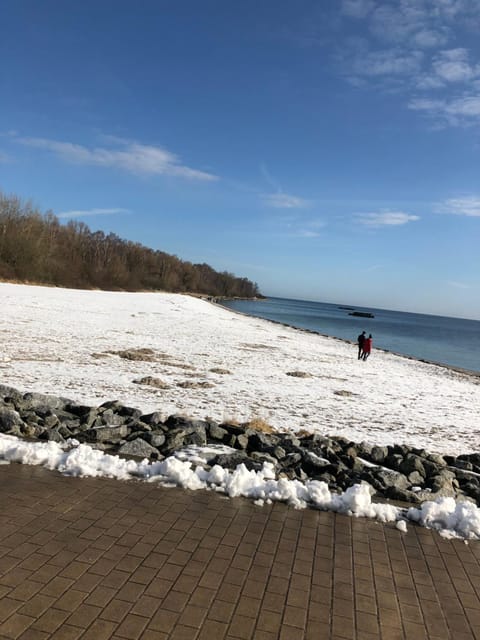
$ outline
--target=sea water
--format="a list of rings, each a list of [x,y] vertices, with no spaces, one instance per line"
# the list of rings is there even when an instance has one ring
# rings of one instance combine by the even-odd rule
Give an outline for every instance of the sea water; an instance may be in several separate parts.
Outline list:
[[[356,341],[358,335],[363,331],[373,335],[373,346],[379,348],[420,359],[456,367],[480,373],[480,321],[371,308],[365,308],[317,302],[275,298],[270,298],[263,300],[236,300],[222,301],[222,305],[247,314],[272,320],[300,328],[316,331],[322,334],[339,338]],[[367,312],[373,314],[373,319],[349,315],[353,311]]]

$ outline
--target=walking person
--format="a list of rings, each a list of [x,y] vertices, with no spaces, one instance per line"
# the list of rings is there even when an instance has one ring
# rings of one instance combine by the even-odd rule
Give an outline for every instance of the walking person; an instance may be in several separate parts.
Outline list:
[[[372,334],[369,334],[369,337],[364,339],[363,350],[363,359],[365,362],[369,356],[371,352],[373,339],[372,341]]]
[[[357,340],[358,348],[358,359],[361,359],[363,355],[363,351],[364,343],[366,339],[366,332],[364,331],[358,336]]]

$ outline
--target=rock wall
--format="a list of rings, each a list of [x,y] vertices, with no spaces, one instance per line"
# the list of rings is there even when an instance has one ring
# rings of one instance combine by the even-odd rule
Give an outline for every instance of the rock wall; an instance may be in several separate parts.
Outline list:
[[[160,460],[189,445],[223,444],[232,448],[234,452],[213,454],[206,462],[207,467],[216,464],[232,469],[243,462],[249,469],[260,469],[265,461],[273,464],[277,476],[304,481],[311,479],[325,481],[332,491],[339,491],[359,482],[369,482],[378,497],[415,504],[442,496],[468,498],[480,506],[480,453],[456,456],[442,456],[402,445],[384,447],[351,442],[343,438],[316,434],[268,433],[253,429],[248,426],[189,419],[174,414],[163,421],[160,413],[143,414],[139,409],[128,407],[115,400],[96,407],[82,405],[65,398],[34,393],[22,393],[13,388],[0,385],[0,432],[34,440],[50,440],[63,443],[72,438],[112,454]]]

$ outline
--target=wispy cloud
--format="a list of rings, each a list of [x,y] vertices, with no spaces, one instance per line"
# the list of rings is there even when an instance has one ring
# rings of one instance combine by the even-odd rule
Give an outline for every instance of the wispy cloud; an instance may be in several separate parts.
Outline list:
[[[86,210],[74,210],[62,212],[57,215],[58,218],[80,218],[92,216],[113,215],[122,214],[126,214],[130,213],[130,210],[122,208],[93,208]]]
[[[272,217],[272,222],[275,228],[280,230],[281,235],[293,238],[317,238],[323,234],[323,230],[326,226],[325,220],[318,218],[312,218],[305,215],[289,214]]]
[[[480,58],[477,50],[457,45],[472,42],[465,34],[474,25],[480,25],[480,2],[476,0],[341,0],[340,13],[344,22],[354,23],[357,35],[353,39],[349,34],[343,41],[339,38],[339,51],[337,57],[341,71],[347,81],[357,86],[364,87],[371,85],[378,89],[402,91],[407,95],[405,105],[431,119],[436,126],[464,126],[480,122]]]
[[[449,281],[446,283],[450,286],[454,288],[465,290],[465,289],[469,289],[471,288],[470,285],[467,284],[462,282],[454,281]]]
[[[321,236],[326,225],[325,221],[321,219],[312,219],[310,220],[305,220],[296,225],[296,229],[292,235],[302,238],[316,238]]]
[[[413,98],[408,104],[409,109],[423,112],[432,118],[440,125],[460,126],[467,127],[475,124],[480,121],[480,95],[466,93],[463,96],[450,99]]]
[[[309,207],[310,202],[306,199],[296,196],[287,194],[279,191],[278,193],[264,194],[262,196],[263,201],[270,207],[282,209],[297,209]]]
[[[7,153],[0,151],[0,164],[5,164],[10,162],[11,160]]]
[[[24,137],[15,139],[23,145],[51,152],[63,160],[72,163],[120,169],[136,175],[165,175],[194,180],[207,181],[217,180],[218,176],[199,170],[191,168],[181,163],[180,158],[171,152],[161,147],[141,144],[136,142],[118,139],[109,147],[101,147],[89,148],[82,145],[42,138],[30,137]]]
[[[410,76],[419,72],[422,66],[423,54],[421,51],[405,51],[398,48],[376,51],[369,52],[360,57],[355,56],[352,66],[353,75],[368,76]]]
[[[372,0],[342,0],[341,5],[341,10],[344,15],[354,18],[364,18],[373,10],[375,6],[375,2]]]
[[[356,214],[355,217],[358,221],[361,224],[372,227],[395,226],[400,226],[420,219],[418,216],[399,211],[383,211],[381,212]]]
[[[260,166],[260,171],[265,181],[274,192],[260,194],[260,197],[267,206],[280,209],[302,209],[310,206],[311,202],[305,198],[285,193],[279,181],[273,177],[268,168],[263,162]]]
[[[466,197],[452,198],[447,200],[439,205],[439,212],[442,213],[461,215],[469,217],[480,217],[480,196],[464,196]]]
[[[447,82],[466,82],[479,75],[480,69],[480,65],[471,66],[469,59],[469,52],[464,48],[457,48],[438,52],[440,53],[433,59],[432,67],[435,72],[441,79]]]

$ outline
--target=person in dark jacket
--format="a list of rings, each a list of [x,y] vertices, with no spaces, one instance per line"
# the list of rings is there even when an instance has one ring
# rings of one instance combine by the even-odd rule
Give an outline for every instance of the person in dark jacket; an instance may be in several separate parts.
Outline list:
[[[358,336],[357,340],[358,348],[358,359],[361,359],[363,355],[363,350],[364,342],[366,338],[366,332],[364,331]]]
[[[372,346],[372,334],[369,334],[369,337],[364,339],[363,350],[363,358],[364,362],[367,359],[371,352]]]

